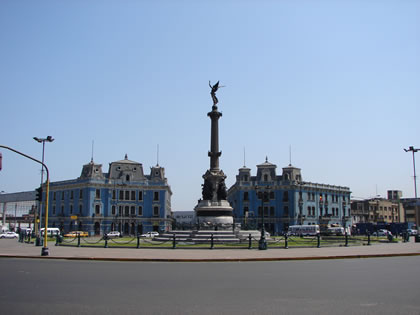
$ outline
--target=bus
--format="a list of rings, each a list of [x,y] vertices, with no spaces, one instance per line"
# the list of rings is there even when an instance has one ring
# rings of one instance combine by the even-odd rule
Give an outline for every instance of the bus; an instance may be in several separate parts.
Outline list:
[[[313,236],[319,234],[320,232],[320,230],[319,225],[291,225],[293,226],[289,226],[288,233],[290,235],[309,235]]]

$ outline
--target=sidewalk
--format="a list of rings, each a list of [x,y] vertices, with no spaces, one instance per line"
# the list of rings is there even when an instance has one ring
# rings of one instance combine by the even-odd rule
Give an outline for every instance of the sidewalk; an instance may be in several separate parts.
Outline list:
[[[367,246],[305,248],[268,248],[267,250],[249,249],[147,249],[143,248],[139,249],[109,248],[95,248],[55,246],[55,243],[48,243],[49,256],[41,256],[41,246],[35,246],[32,244],[20,243],[14,239],[2,239],[0,242],[0,258],[6,257],[29,258],[56,259],[128,261],[156,261],[179,262],[230,261],[270,261],[293,260],[328,259],[360,258],[377,257],[414,256],[420,256],[420,243],[415,243],[412,239],[407,243],[386,243]]]

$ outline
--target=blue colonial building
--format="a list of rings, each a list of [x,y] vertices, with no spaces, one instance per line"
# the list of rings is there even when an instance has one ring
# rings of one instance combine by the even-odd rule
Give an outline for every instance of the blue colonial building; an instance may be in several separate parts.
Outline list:
[[[164,173],[164,168],[157,165],[151,168],[150,175],[144,175],[142,164],[128,159],[126,155],[124,160],[109,163],[109,173],[103,173],[101,164],[97,164],[92,161],[83,166],[80,178],[50,183],[49,204],[49,226],[61,228],[62,233],[75,230],[86,231],[91,235],[100,235],[115,230],[120,231],[123,235],[142,233],[150,231],[164,231],[169,230],[172,224],[171,207],[171,190]]]
[[[290,225],[320,225],[321,229],[331,225],[347,227],[351,226],[350,205],[350,188],[344,187],[313,183],[303,181],[300,169],[290,165],[282,169],[282,175],[276,175],[276,165],[271,163],[267,161],[257,166],[257,176],[251,176],[251,170],[246,167],[240,168],[234,184],[228,191],[228,200],[233,208],[235,223],[240,223],[243,229],[252,229],[261,228],[262,216],[264,210],[264,225],[267,231],[275,235],[280,234],[287,230]],[[267,193],[267,199],[264,201],[258,198],[258,191]]]

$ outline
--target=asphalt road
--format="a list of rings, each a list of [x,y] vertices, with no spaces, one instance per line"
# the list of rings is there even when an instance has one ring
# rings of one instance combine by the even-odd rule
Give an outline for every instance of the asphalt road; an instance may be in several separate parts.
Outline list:
[[[112,262],[100,261],[78,261],[0,258],[0,309],[2,314],[339,314],[420,314],[420,298],[419,273],[420,257],[410,257],[324,260],[267,262],[205,263]]]

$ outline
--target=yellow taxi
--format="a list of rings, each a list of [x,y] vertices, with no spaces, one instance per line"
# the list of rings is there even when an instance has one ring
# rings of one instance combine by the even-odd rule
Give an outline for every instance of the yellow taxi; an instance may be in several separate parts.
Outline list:
[[[88,232],[82,231],[72,231],[66,234],[64,234],[64,237],[76,237],[80,234],[81,237],[86,237],[88,236]]]

